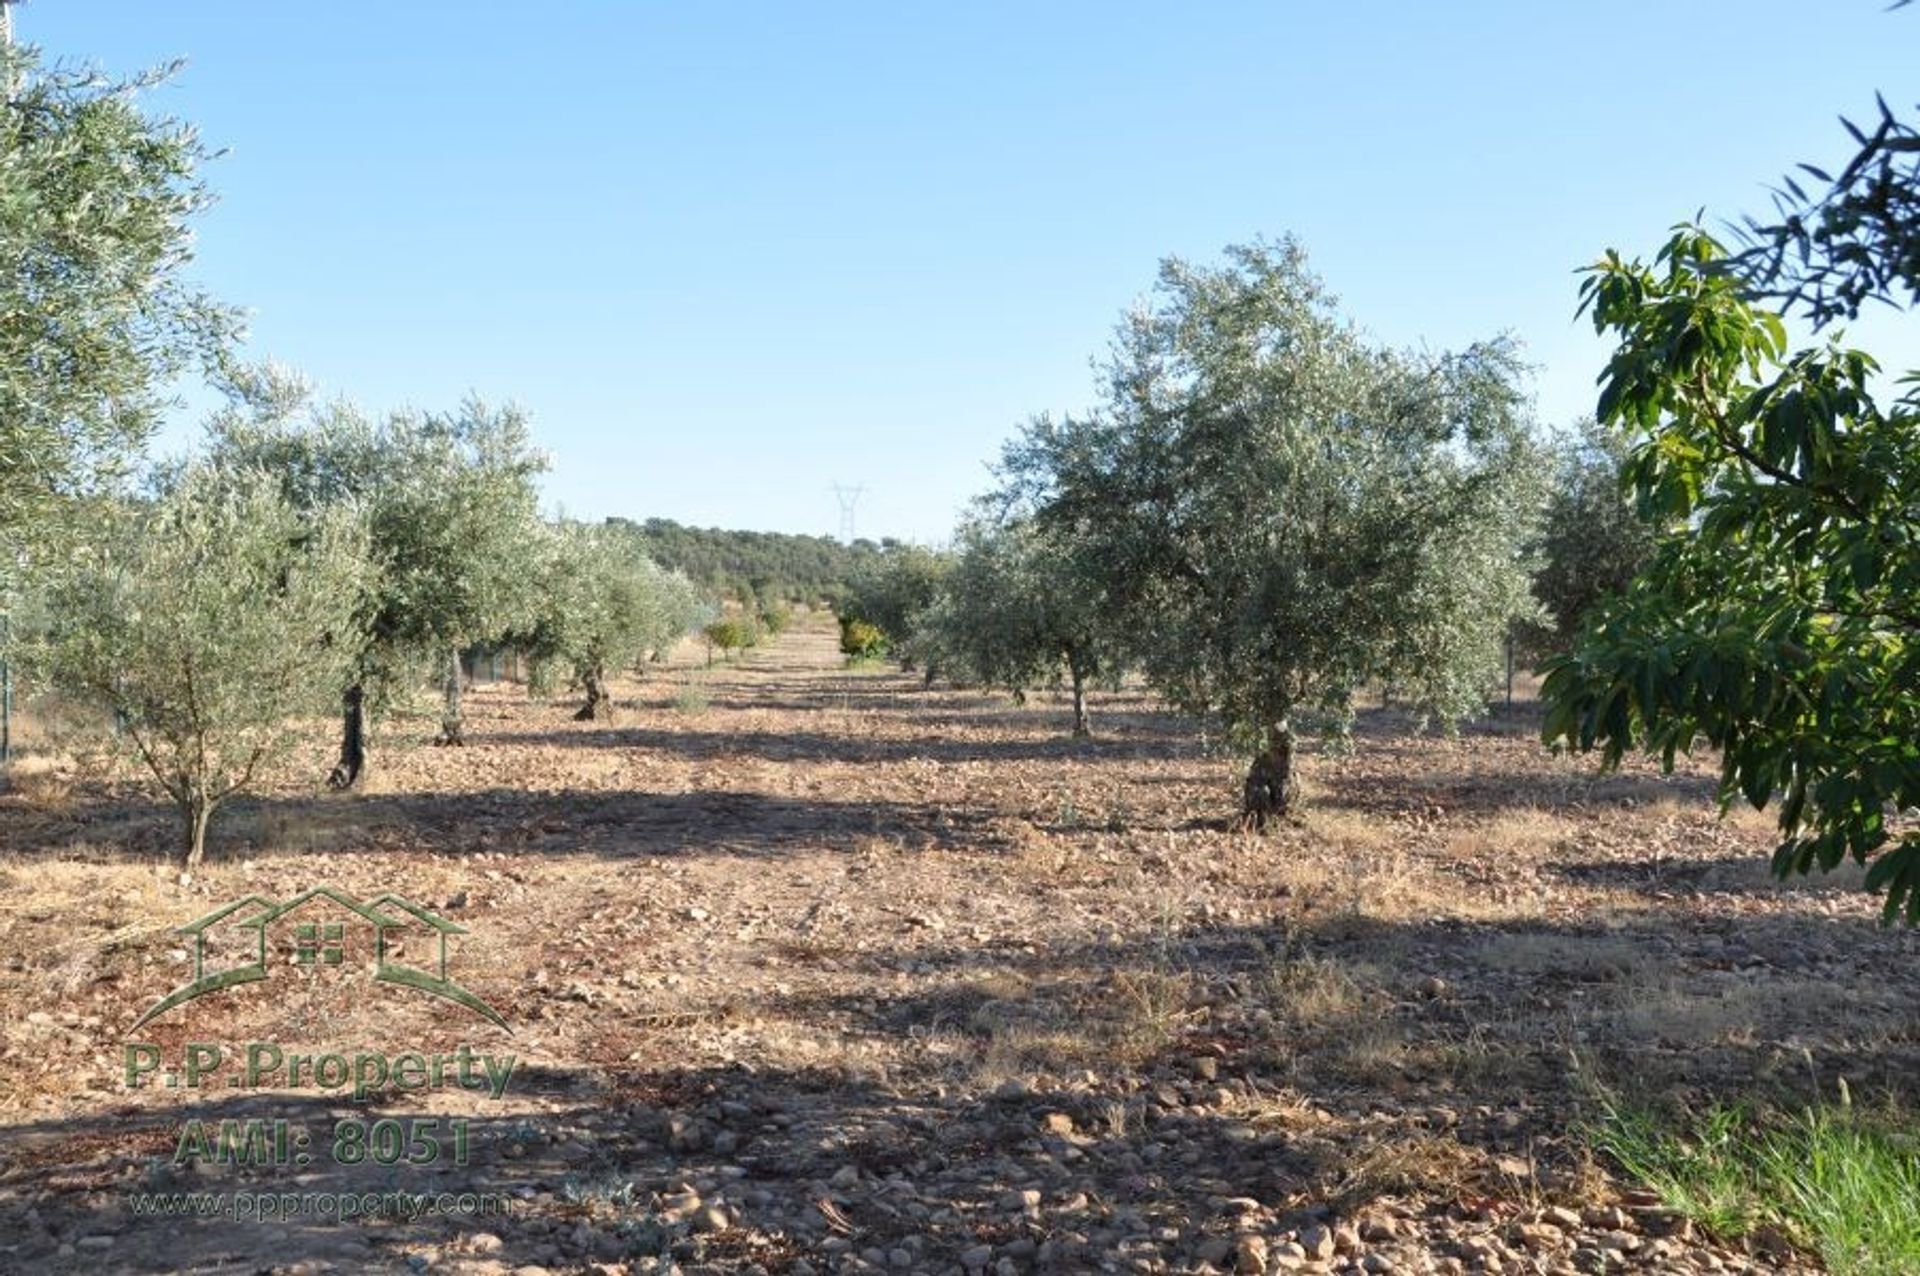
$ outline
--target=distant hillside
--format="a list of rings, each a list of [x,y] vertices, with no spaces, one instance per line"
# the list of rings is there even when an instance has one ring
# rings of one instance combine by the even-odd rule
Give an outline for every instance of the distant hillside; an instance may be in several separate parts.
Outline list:
[[[632,529],[656,563],[678,571],[716,594],[739,596],[749,587],[762,602],[778,599],[803,602],[838,599],[857,566],[875,557],[894,542],[859,539],[848,546],[825,536],[688,527],[671,520],[655,518],[642,522],[616,517],[607,522]]]

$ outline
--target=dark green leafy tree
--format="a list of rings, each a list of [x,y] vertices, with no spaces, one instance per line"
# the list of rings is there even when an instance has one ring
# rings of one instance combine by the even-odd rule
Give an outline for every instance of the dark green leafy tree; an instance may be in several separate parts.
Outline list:
[[[1536,564],[1532,590],[1545,612],[1542,632],[1528,634],[1530,644],[1556,653],[1565,649],[1585,618],[1602,599],[1622,591],[1649,558],[1655,539],[1654,525],[1640,516],[1622,478],[1629,453],[1620,436],[1583,421],[1576,436],[1562,451],[1545,507],[1534,555]]]
[[[222,464],[255,466],[275,475],[296,507],[314,511],[345,502],[365,512],[378,574],[368,598],[367,637],[343,696],[342,749],[329,783],[342,790],[357,785],[367,764],[368,718],[425,667],[438,670],[445,699],[439,742],[462,742],[460,651],[530,624],[540,589],[534,567],[540,533],[537,480],[547,462],[530,444],[525,418],[516,408],[494,409],[472,399],[452,414],[399,413],[375,424],[345,403],[314,405],[298,380],[271,370],[248,370],[235,376],[235,406],[214,422],[211,455]]]
[[[207,155],[190,127],[140,111],[138,93],[165,78],[165,73],[117,82],[87,72],[43,68],[32,48],[0,48],[0,83],[9,89],[0,105],[0,562],[14,563],[16,552],[46,545],[49,520],[123,469],[153,429],[173,378],[216,360],[236,329],[236,317],[186,282],[194,218],[211,200],[197,173]]]
[[[1173,704],[1215,726],[1230,746],[1253,758],[1243,796],[1243,818],[1256,828],[1289,809],[1296,735],[1310,725],[1345,732],[1358,686],[1388,680],[1446,721],[1480,710],[1499,667],[1509,620],[1530,610],[1521,550],[1539,505],[1536,452],[1511,350],[1498,341],[1435,357],[1373,347],[1341,316],[1293,241],[1233,248],[1220,269],[1165,261],[1155,299],[1123,321],[1107,369],[1104,410],[1084,419],[1036,421],[1008,451],[1003,470],[1043,524],[1084,543],[1149,678]]]
[[[1091,733],[1086,691],[1098,683],[1113,683],[1123,665],[1122,627],[1106,597],[1100,571],[1086,561],[1064,537],[1026,518],[998,524],[980,523],[966,528],[927,624],[940,661],[951,675],[1020,694],[1034,686],[1067,687],[1072,696],[1073,734],[1082,738]]]
[[[1788,175],[1776,193],[1777,221],[1745,220],[1743,252],[1716,262],[1716,269],[1742,277],[1761,295],[1789,310],[1802,310],[1819,326],[1835,319],[1856,317],[1869,301],[1910,305],[1920,300],[1920,129],[1896,116],[1883,98],[1878,98],[1878,120],[1870,132],[1847,120],[1841,121],[1859,148],[1837,175],[1813,164],[1800,164],[1800,176]]]
[[[202,860],[210,821],[227,799],[246,790],[299,736],[301,719],[331,703],[361,644],[359,597],[371,576],[365,529],[353,510],[337,506],[313,515],[292,507],[271,477],[257,471],[194,467],[175,474],[157,502],[121,512],[60,575],[45,601],[45,622],[25,643],[29,670],[46,684],[108,711],[120,725],[113,738],[180,812],[182,864],[190,873]]]
[[[1874,359],[1837,342],[1790,352],[1781,318],[1756,303],[1714,239],[1692,227],[1677,230],[1651,267],[1610,253],[1591,271],[1581,296],[1598,329],[1619,342],[1604,376],[1598,416],[1633,442],[1626,475],[1643,513],[1664,529],[1652,561],[1622,597],[1602,607],[1571,654],[1549,667],[1547,740],[1599,752],[1606,766],[1641,748],[1667,761],[1705,741],[1721,752],[1721,802],[1777,803],[1782,840],[1773,862],[1780,873],[1834,867],[1847,857],[1868,864],[1867,886],[1885,894],[1886,916],[1920,920],[1920,831],[1898,815],[1920,806],[1920,394],[1910,391],[1882,404],[1873,393]]]

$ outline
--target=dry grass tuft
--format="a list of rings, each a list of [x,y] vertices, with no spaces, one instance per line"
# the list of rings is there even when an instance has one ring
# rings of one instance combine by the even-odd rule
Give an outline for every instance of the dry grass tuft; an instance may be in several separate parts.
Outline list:
[[[1486,1156],[1448,1137],[1404,1133],[1391,1138],[1379,1139],[1348,1155],[1345,1169],[1333,1190],[1332,1199],[1338,1209],[1346,1212],[1377,1197],[1416,1195],[1445,1198],[1469,1195],[1487,1176]]]
[[[1534,807],[1499,812],[1487,821],[1466,827],[1447,836],[1441,849],[1445,857],[1497,865],[1523,860],[1536,861],[1550,854],[1576,837],[1579,825],[1559,812]]]

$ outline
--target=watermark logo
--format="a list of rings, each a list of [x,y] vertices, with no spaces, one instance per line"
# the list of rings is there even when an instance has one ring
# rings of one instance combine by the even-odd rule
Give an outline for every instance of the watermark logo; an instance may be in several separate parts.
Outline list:
[[[189,1001],[271,977],[270,953],[290,953],[290,965],[314,967],[345,965],[345,953],[372,944],[372,979],[405,987],[458,1004],[510,1032],[507,1022],[485,1001],[447,976],[449,936],[468,932],[437,913],[390,892],[362,901],[343,891],[320,885],[280,903],[255,894],[230,903],[179,929],[194,938],[192,981],[170,992],[141,1016],[134,1029]],[[206,969],[210,936],[229,931],[238,932],[251,959],[210,973]],[[433,954],[429,966],[410,964],[401,958],[425,948]]]

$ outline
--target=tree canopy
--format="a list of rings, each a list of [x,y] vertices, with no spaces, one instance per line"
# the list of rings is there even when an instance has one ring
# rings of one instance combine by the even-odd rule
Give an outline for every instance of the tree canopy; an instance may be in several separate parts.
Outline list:
[[[190,871],[201,861],[209,821],[222,803],[254,782],[263,767],[296,739],[296,718],[332,703],[361,643],[359,594],[370,579],[365,530],[355,512],[340,506],[309,514],[291,506],[272,477],[254,470],[201,467],[180,472],[155,504],[123,511],[112,528],[96,530],[86,553],[56,580],[25,650],[36,678],[112,713],[120,725],[116,738],[182,814],[182,861]]]
[[[236,378],[236,404],[213,423],[210,455],[221,464],[256,466],[275,474],[292,504],[311,511],[346,502],[365,511],[377,573],[368,597],[367,637],[347,692],[346,721],[337,785],[352,786],[365,762],[365,732],[355,726],[370,691],[375,705],[403,676],[429,661],[444,671],[448,702],[442,725],[442,740],[460,740],[458,651],[530,623],[540,588],[533,567],[539,529],[537,480],[547,461],[530,443],[523,413],[470,400],[454,413],[398,412],[376,423],[345,403],[315,404],[297,377],[258,368]]]
[[[1886,916],[1920,920],[1920,831],[1899,829],[1889,816],[1920,806],[1920,465],[1920,389],[1881,404],[1873,394],[1874,359],[1837,341],[1791,352],[1781,317],[1758,305],[1714,238],[1683,226],[1649,266],[1608,252],[1583,286],[1583,306],[1618,343],[1604,377],[1599,416],[1633,442],[1626,477],[1643,511],[1664,529],[1651,563],[1622,597],[1602,609],[1572,653],[1552,666],[1545,685],[1548,740],[1599,751],[1608,766],[1640,747],[1672,760],[1702,739],[1721,751],[1721,801],[1778,802],[1781,842],[1774,863],[1782,873],[1870,861],[1867,886],[1886,893]]]
[[[1819,166],[1802,162],[1799,177],[1788,174],[1776,194],[1777,222],[1748,217],[1742,230],[1743,251],[1714,260],[1716,269],[1742,277],[1759,295],[1787,310],[1801,309],[1819,326],[1836,319],[1856,317],[1869,301],[1911,305],[1920,300],[1920,129],[1896,116],[1883,97],[1877,98],[1878,118],[1870,132],[1847,120],[1841,121],[1859,148],[1837,175]],[[1810,194],[1801,179],[1819,183]]]
[[[197,173],[207,154],[190,127],[140,111],[138,93],[164,79],[163,73],[120,82],[82,71],[42,67],[32,48],[0,48],[0,82],[11,87],[0,107],[0,315],[0,550],[0,561],[11,563],[14,549],[30,549],[63,504],[119,472],[153,429],[174,376],[217,359],[236,327],[236,316],[187,282],[194,218],[211,200]]]
[[[1221,268],[1165,261],[1154,298],[1123,321],[1107,364],[1103,409],[1087,418],[1036,421],[1007,452],[1005,470],[1045,524],[1090,545],[1109,597],[1121,608],[1145,673],[1174,705],[1215,725],[1233,747],[1255,756],[1243,810],[1256,826],[1288,807],[1294,734],[1308,720],[1343,730],[1356,688],[1370,679],[1390,679],[1448,720],[1478,710],[1497,670],[1506,621],[1528,609],[1520,549],[1537,505],[1534,453],[1514,355],[1501,340],[1433,357],[1373,347],[1342,316],[1291,240],[1232,248]]]

